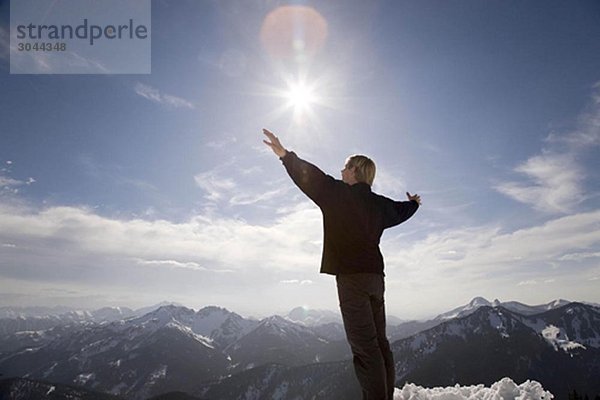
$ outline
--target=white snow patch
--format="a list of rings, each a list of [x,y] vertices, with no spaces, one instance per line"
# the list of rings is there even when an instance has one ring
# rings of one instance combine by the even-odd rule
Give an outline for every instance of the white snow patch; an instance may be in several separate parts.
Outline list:
[[[162,365],[150,375],[149,379],[149,383],[152,384],[156,383],[157,380],[165,378],[167,373],[167,367],[166,365]]]
[[[44,372],[43,377],[45,378],[49,376],[52,373],[54,369],[54,368],[59,364],[55,362],[49,369]]]
[[[92,380],[95,378],[95,374],[93,373],[83,373],[85,374],[80,374],[74,379],[74,383],[75,383],[79,385],[86,385],[88,381]]]
[[[212,344],[213,340],[209,338],[196,333],[189,327],[181,324],[181,323],[175,321],[171,321],[165,325],[167,328],[176,329],[182,332],[188,336],[201,343],[205,346],[214,349],[214,345]]]
[[[25,353],[34,352],[40,349],[37,348],[26,348],[21,352],[19,354]]]
[[[462,387],[458,384],[453,387],[439,388],[425,388],[412,384],[405,384],[402,389],[396,388],[394,394],[394,400],[486,400],[546,400],[555,398],[550,392],[544,390],[540,383],[528,380],[520,385],[516,385],[510,378],[503,378],[488,388],[483,385],[466,386]]]
[[[109,363],[109,366],[118,368],[119,367],[120,367],[122,360],[120,359],[113,361]]]
[[[586,349],[585,345],[572,341],[568,340],[568,338],[564,339],[560,338],[561,332],[560,328],[553,325],[549,325],[544,329],[542,331],[542,336],[558,351],[559,348],[566,352],[577,348],[581,348]]]
[[[499,331],[500,335],[504,338],[508,338],[510,336],[509,335],[506,330],[506,325],[505,327],[504,322],[501,317],[502,313],[498,313],[498,315],[494,314],[490,314],[489,316],[489,320],[491,327],[492,327]]]

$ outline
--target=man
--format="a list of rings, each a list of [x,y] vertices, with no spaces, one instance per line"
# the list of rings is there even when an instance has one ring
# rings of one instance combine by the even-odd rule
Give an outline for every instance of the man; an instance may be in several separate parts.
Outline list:
[[[393,357],[386,335],[384,299],[384,265],[379,243],[384,229],[400,224],[412,216],[420,206],[420,196],[407,193],[408,201],[395,201],[372,192],[371,187],[375,174],[375,164],[368,157],[357,155],[349,157],[342,171],[342,180],[338,180],[324,173],[317,167],[299,158],[295,153],[287,151],[276,136],[266,129],[262,130],[269,140],[263,140],[282,161],[289,175],[295,183],[323,212],[324,240],[320,272],[335,275],[341,312],[348,341],[352,350],[355,373],[361,386],[364,400],[393,400],[395,376]]]

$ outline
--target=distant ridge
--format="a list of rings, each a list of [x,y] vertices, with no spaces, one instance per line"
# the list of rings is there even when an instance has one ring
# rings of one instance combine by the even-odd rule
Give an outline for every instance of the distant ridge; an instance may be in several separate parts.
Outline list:
[[[532,315],[541,313],[549,310],[558,308],[570,303],[571,301],[561,299],[555,300],[545,304],[532,306],[515,301],[501,302],[497,299],[491,302],[482,297],[474,297],[469,303],[442,314],[435,317],[434,320],[444,320],[463,317],[475,312],[479,308],[485,306],[496,307],[501,306],[509,310],[525,315]]]

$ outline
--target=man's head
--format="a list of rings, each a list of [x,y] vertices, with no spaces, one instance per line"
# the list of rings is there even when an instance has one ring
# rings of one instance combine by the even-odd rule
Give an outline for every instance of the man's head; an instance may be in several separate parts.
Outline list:
[[[344,169],[342,171],[342,180],[346,183],[352,185],[359,182],[363,182],[372,185],[375,177],[376,169],[375,163],[369,158],[363,155],[354,155],[349,157],[346,161]]]

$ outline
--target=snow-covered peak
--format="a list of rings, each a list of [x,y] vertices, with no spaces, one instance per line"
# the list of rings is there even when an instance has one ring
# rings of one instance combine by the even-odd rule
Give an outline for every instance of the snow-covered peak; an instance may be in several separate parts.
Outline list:
[[[262,319],[256,328],[257,331],[274,333],[277,335],[291,335],[296,336],[306,334],[314,336],[314,332],[309,328],[303,325],[299,324],[277,315],[276,315]]]
[[[158,317],[164,316],[173,317],[177,317],[193,315],[194,314],[194,310],[186,307],[173,305],[165,305],[152,312],[147,315]]]
[[[217,330],[231,317],[236,314],[229,311],[227,309],[214,306],[209,306],[203,308],[196,313],[192,327],[195,333],[210,337]]]
[[[184,306],[178,303],[164,301],[157,304],[150,306],[141,308],[134,311],[134,315],[139,316],[143,316],[160,308],[164,306],[179,306],[183,307]]]
[[[131,319],[126,321],[126,325],[137,326],[153,326],[156,328],[162,327],[172,321],[176,321],[180,322],[184,325],[190,326],[191,323],[195,314],[194,310],[185,307],[172,305],[167,305],[159,308],[140,317]]]
[[[298,325],[294,322],[286,319],[282,317],[277,315],[272,315],[274,316],[267,317],[262,320],[259,322],[259,326],[291,326]]]
[[[256,326],[256,322],[247,320],[237,314],[223,308],[212,306],[203,308],[197,312],[191,309],[182,306],[166,305],[139,318],[133,318],[113,325],[115,329],[120,331],[128,329],[134,330],[136,335],[146,335],[163,328],[178,328],[181,332],[192,333],[208,341],[214,346],[226,346],[251,330]]]
[[[306,307],[296,307],[287,314],[286,318],[293,322],[309,326],[314,326],[321,325],[333,322],[342,323],[341,315],[337,312],[326,310],[320,310],[310,309]]]
[[[204,307],[196,313],[200,316],[208,316],[217,314],[228,315],[231,313],[230,311],[225,308],[211,305],[212,306],[208,306]]]
[[[448,312],[438,315],[434,320],[446,320],[450,319],[463,317],[468,315],[472,313],[482,306],[492,306],[492,304],[486,299],[482,297],[475,297],[467,304],[463,306],[458,307]]]
[[[91,312],[91,316],[95,322],[110,322],[114,321],[128,318],[134,315],[133,310],[125,307],[104,307]]]
[[[516,301],[512,301],[501,303],[502,306],[510,310],[523,315],[533,315],[543,313],[543,312],[555,309],[571,303],[569,300],[558,299],[545,304],[537,305],[527,305]]]
[[[558,308],[568,304],[571,303],[570,301],[562,299],[557,299],[547,304],[546,306],[548,310]]]
[[[471,306],[469,307],[474,308],[484,306],[490,306],[492,305],[488,300],[483,297],[475,297],[469,302],[468,306]]]
[[[485,306],[498,307],[502,307],[513,312],[523,315],[534,315],[558,308],[571,303],[570,301],[562,299],[555,300],[546,304],[530,306],[516,301],[501,302],[500,300],[496,299],[492,302],[482,297],[474,297],[469,303],[437,316],[434,320],[440,320],[442,321],[450,319],[464,317],[474,312],[479,308]]]

